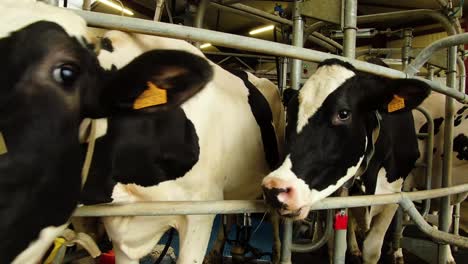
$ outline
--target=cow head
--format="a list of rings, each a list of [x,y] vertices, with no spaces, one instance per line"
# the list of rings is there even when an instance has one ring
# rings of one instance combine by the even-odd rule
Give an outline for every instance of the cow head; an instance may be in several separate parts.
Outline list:
[[[287,155],[282,165],[276,170],[270,173],[263,181],[264,196],[269,204],[279,210],[280,214],[300,219],[306,218],[311,204],[329,196],[355,175],[365,156],[367,146],[372,143],[372,131],[378,125],[374,111],[397,113],[411,110],[422,102],[427,96],[430,88],[424,83],[416,80],[402,79],[393,80],[359,72],[351,65],[336,59],[331,59],[321,63],[316,71],[305,84],[303,88],[289,101],[288,106],[286,135],[287,147]]]

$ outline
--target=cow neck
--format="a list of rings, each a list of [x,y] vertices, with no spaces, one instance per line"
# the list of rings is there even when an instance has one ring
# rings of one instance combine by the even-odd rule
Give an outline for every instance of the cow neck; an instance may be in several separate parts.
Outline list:
[[[371,140],[367,140],[370,141],[366,149],[365,156],[363,162],[361,162],[360,166],[353,177],[346,182],[343,186],[343,188],[348,189],[349,189],[353,186],[355,179],[360,177],[361,176],[365,173],[372,158],[375,152],[375,144],[378,139],[380,132],[381,125],[380,124],[382,118],[379,112],[375,111],[374,113],[376,118],[377,125],[376,126],[373,130],[371,136]]]

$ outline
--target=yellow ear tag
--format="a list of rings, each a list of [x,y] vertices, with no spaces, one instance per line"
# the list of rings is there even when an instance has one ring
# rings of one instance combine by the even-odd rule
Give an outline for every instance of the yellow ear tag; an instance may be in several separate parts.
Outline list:
[[[8,153],[8,151],[6,143],[4,138],[2,132],[0,132],[0,155],[2,155]]]
[[[147,89],[135,100],[133,105],[133,109],[139,109],[147,107],[159,105],[167,103],[167,91],[164,89],[162,89],[157,86],[153,83],[148,81],[147,86],[148,84],[148,89]]]
[[[388,105],[388,111],[389,113],[394,112],[401,109],[405,108],[405,102],[404,98],[397,96],[399,95],[394,95],[394,97],[390,103]]]

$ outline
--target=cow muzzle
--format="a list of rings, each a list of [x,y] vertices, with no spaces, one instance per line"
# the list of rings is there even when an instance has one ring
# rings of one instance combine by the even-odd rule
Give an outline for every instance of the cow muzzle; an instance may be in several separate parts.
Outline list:
[[[308,214],[310,207],[306,205],[306,200],[302,198],[301,193],[305,190],[300,190],[302,186],[298,185],[293,181],[289,181],[274,177],[268,177],[263,180],[262,186],[264,198],[269,205],[278,211],[279,214],[283,217],[292,218],[296,220],[304,219]]]

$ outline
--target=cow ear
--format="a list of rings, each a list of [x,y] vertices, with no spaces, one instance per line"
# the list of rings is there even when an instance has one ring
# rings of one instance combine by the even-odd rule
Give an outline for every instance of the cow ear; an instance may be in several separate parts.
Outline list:
[[[154,50],[142,54],[127,65],[121,69],[113,73],[110,82],[101,96],[106,107],[110,109],[111,113],[116,111],[135,112],[149,112],[149,113],[171,109],[183,103],[198,92],[212,79],[213,71],[211,66],[206,59],[183,51],[167,50]]]
[[[377,80],[367,89],[363,89],[364,95],[361,104],[369,110],[380,110],[381,112],[394,113],[409,111],[420,105],[429,94],[430,93],[430,89],[429,85],[422,81],[411,79],[386,79],[382,80]]]

